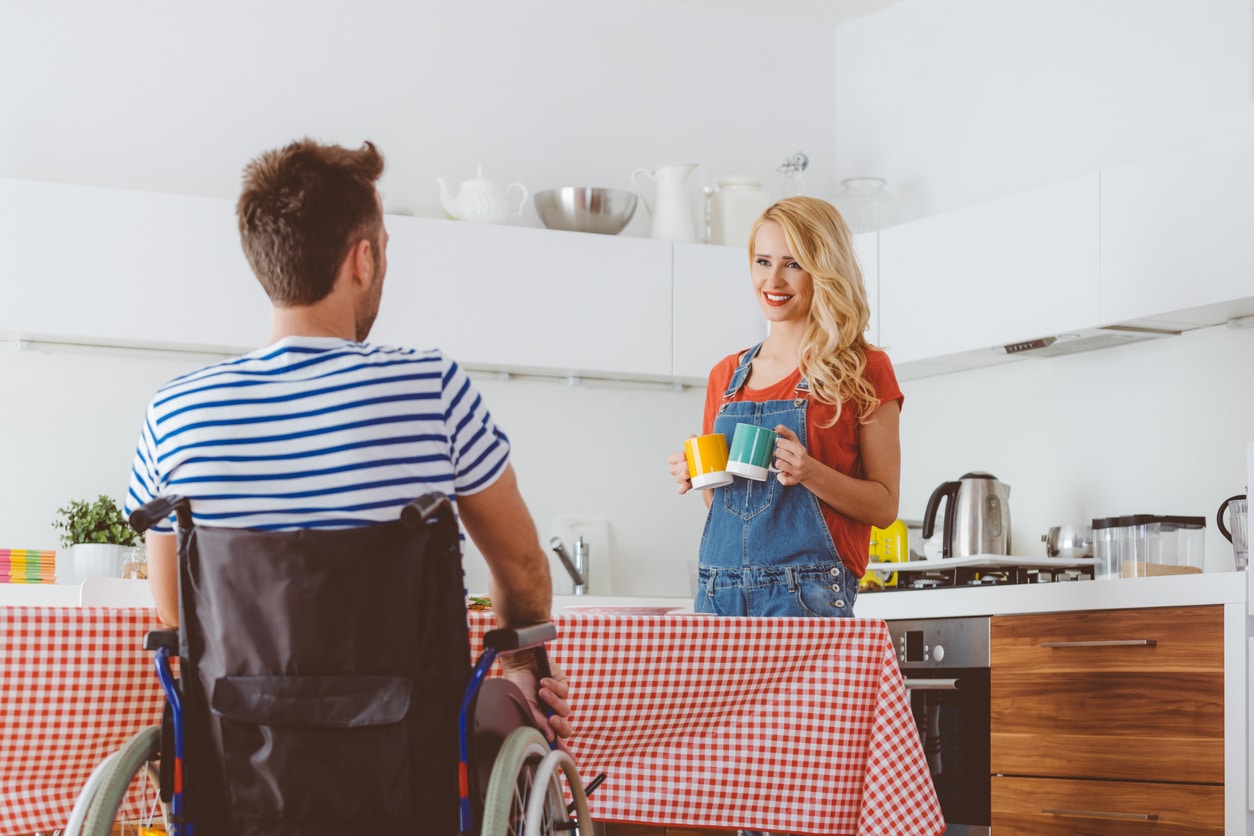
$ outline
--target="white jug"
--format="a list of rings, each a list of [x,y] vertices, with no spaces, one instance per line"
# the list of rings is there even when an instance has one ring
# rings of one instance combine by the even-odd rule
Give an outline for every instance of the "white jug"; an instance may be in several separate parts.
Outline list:
[[[650,237],[677,241],[696,241],[692,206],[686,193],[687,180],[698,164],[681,163],[658,166],[653,172],[638,168],[632,172],[632,181],[652,217]],[[640,174],[654,180],[656,185],[656,201],[651,205],[637,178]]]
[[[717,181],[719,188],[709,194],[709,221],[710,227],[709,244],[747,247],[750,230],[762,212],[774,203],[771,196],[761,189],[761,180],[745,176],[728,176]]]
[[[483,179],[483,168],[479,165],[476,178],[463,181],[457,195],[453,196],[443,178],[435,177],[444,210],[449,217],[456,220],[485,223],[507,224],[511,218],[520,214],[527,198],[527,189],[520,183],[512,183],[504,188],[494,181]],[[515,210],[509,200],[509,190],[515,188],[522,193]]]

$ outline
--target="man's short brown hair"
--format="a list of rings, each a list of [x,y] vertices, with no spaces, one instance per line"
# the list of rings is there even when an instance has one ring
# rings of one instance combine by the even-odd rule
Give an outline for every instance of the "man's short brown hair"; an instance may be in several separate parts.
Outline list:
[[[330,292],[342,261],[358,240],[369,239],[378,250],[382,243],[382,220],[374,186],[384,168],[383,157],[369,140],[357,151],[304,139],[262,154],[245,167],[243,189],[236,208],[243,250],[253,270],[274,304],[287,306],[306,305],[319,301]]]

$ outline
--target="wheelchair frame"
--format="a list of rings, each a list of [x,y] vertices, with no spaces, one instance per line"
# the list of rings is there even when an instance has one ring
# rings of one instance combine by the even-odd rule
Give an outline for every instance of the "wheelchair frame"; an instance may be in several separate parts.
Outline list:
[[[551,743],[532,725],[521,725],[510,732],[499,749],[483,797],[482,822],[475,822],[470,773],[470,715],[476,697],[497,658],[531,649],[536,659],[539,678],[551,673],[544,642],[556,639],[556,628],[550,621],[522,628],[500,628],[486,633],[483,651],[472,671],[459,707],[458,819],[461,836],[507,836],[551,836],[559,832],[592,831],[585,790],[572,757],[555,740]],[[146,634],[143,649],[154,652],[154,665],[171,713],[173,753],[161,753],[161,726],[145,728],[96,768],[81,791],[63,836],[108,836],[133,781],[141,771],[155,772],[152,766],[160,754],[172,755],[167,819],[169,836],[195,836],[195,823],[185,819],[183,792],[184,723],[182,698],[169,659],[178,654],[179,632],[163,629]],[[131,525],[140,532],[174,512],[180,528],[180,558],[185,544],[183,533],[193,527],[189,502],[180,496],[168,496],[150,502],[131,515]],[[436,524],[440,514],[452,515],[451,502],[443,494],[431,493],[412,501],[402,509],[401,520],[411,527]],[[573,801],[566,805],[560,778],[564,777]]]

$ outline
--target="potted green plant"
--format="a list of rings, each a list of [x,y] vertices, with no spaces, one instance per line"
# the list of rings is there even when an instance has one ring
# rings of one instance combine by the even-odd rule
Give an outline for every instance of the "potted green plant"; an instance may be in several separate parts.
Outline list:
[[[102,575],[112,577],[121,577],[124,564],[131,549],[140,542],[139,535],[130,525],[119,506],[108,495],[100,494],[95,501],[75,500],[58,510],[53,526],[62,532],[60,539],[61,545],[68,551],[69,561],[58,561],[57,572],[59,583],[76,583],[89,576]]]

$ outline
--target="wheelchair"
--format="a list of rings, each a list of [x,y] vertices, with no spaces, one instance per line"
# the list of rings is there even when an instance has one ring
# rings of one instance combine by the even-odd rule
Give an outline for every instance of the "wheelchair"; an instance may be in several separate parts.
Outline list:
[[[487,676],[498,655],[530,651],[543,677],[550,670],[543,643],[557,636],[551,623],[488,632],[482,656],[471,668],[458,527],[449,498],[433,492],[408,503],[396,521],[355,528],[277,532],[192,525],[190,503],[176,495],[155,500],[132,514],[131,525],[141,532],[174,512],[178,520],[180,629],[151,632],[145,638],[167,699],[163,724],[142,730],[95,769],[77,799],[64,836],[121,834],[191,836],[321,836],[370,832],[488,836],[593,833],[584,787],[571,756],[536,729],[524,697],[512,681]]]

